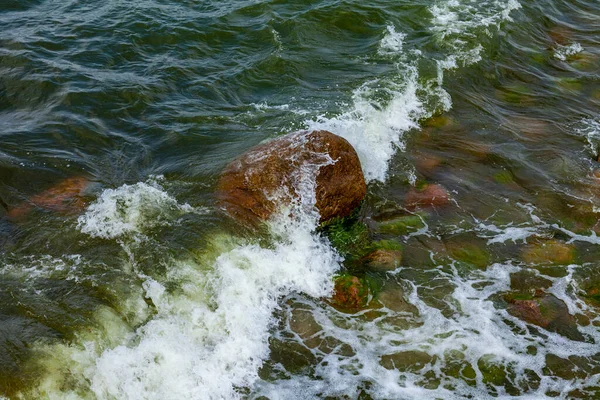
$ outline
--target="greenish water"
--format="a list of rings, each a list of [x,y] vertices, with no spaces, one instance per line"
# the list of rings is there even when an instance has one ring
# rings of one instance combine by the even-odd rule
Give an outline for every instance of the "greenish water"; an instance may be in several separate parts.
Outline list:
[[[51,399],[371,399],[600,398],[600,237],[600,164],[600,6],[593,0],[247,1],[4,1],[0,8],[0,398]],[[358,239],[349,246],[342,232],[329,237],[316,231],[314,216],[275,219],[260,236],[235,224],[215,204],[213,195],[218,174],[227,163],[259,142],[294,130],[323,128],[347,138],[356,147],[368,182],[368,194],[355,225],[344,228]],[[354,273],[371,286],[371,300],[362,309],[343,313],[329,302],[335,273]],[[387,272],[361,262],[360,240],[403,252],[399,267]],[[442,185],[451,201],[435,207],[410,207],[406,199],[426,185]]]

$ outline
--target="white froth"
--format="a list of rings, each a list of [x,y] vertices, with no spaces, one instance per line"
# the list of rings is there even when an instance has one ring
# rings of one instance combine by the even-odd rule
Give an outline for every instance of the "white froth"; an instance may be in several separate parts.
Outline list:
[[[559,60],[564,61],[577,54],[582,52],[584,50],[580,43],[573,43],[572,44],[563,46],[564,45],[558,45],[554,50],[554,57]]]
[[[494,235],[487,240],[488,245],[496,243],[504,243],[510,239],[514,244],[518,241],[526,242],[527,238],[533,236],[538,232],[538,228],[529,226],[519,227],[508,226],[500,228],[492,224],[488,225],[481,223],[476,229],[494,234]]]
[[[321,117],[314,121],[307,121],[308,129],[325,129],[342,136],[351,143],[356,150],[361,162],[366,181],[378,180],[385,181],[389,161],[397,149],[404,149],[403,135],[411,129],[418,128],[418,120],[424,113],[423,105],[417,94],[418,89],[416,69],[410,69],[406,75],[406,84],[387,89],[393,96],[391,101],[385,105],[378,104],[368,98],[373,94],[373,90],[369,84],[365,84],[353,94],[353,109],[333,118]]]
[[[403,42],[406,36],[403,32],[396,32],[395,28],[391,25],[387,27],[387,31],[386,33],[380,42],[379,53],[383,55],[398,55],[402,50],[403,46]]]
[[[269,353],[269,331],[275,321],[273,314],[278,309],[280,298],[296,291],[312,297],[328,296],[333,288],[332,275],[339,268],[341,259],[326,239],[314,232],[320,218],[316,207],[315,180],[320,168],[333,162],[328,154],[316,154],[312,163],[305,162],[291,178],[298,199],[269,222],[273,243],[268,248],[255,244],[242,244],[222,253],[209,265],[191,261],[171,261],[165,277],[150,277],[140,274],[146,299],[153,305],[154,316],[129,335],[120,335],[122,342],[99,352],[94,344],[62,351],[70,362],[73,379],[91,383],[91,389],[97,398],[150,399],[234,399],[244,397],[238,389],[250,387],[258,377],[258,370]],[[149,227],[168,223],[182,213],[194,211],[187,205],[181,205],[156,184],[138,183],[104,191],[97,201],[91,205],[79,222],[82,231],[96,237],[119,240],[122,235],[142,232]],[[299,133],[292,145],[302,147],[308,135]],[[49,383],[47,388],[64,397],[74,393],[63,393],[59,383],[54,387]],[[168,291],[168,284],[176,284],[181,290]]]
[[[163,289],[158,288],[159,296],[150,294],[159,312],[153,320],[138,331],[134,342],[105,352],[97,361],[96,368],[89,376],[94,391],[100,398],[109,397],[136,399],[179,399],[183,398],[232,399],[241,397],[236,388],[250,386],[257,378],[258,369],[269,353],[268,346],[269,328],[274,321],[272,314],[278,306],[277,298],[293,291],[303,292],[315,297],[326,296],[332,288],[331,275],[338,267],[338,256],[322,239],[312,234],[312,226],[280,219],[273,223],[283,240],[272,249],[265,249],[254,245],[242,246],[220,256],[215,263],[213,272],[206,276],[204,289],[211,291],[214,308],[183,296],[166,296]],[[152,291],[157,292],[156,283],[152,283]]]
[[[488,0],[481,2],[460,2],[456,0],[450,0],[434,5],[430,10],[433,16],[432,31],[438,35],[443,48],[447,50],[445,58],[436,61],[438,66],[438,74],[435,82],[419,82],[418,60],[421,56],[420,52],[412,51],[409,58],[404,51],[405,34],[397,31],[393,25],[388,26],[379,44],[378,55],[396,58],[396,65],[403,83],[399,84],[397,79],[378,79],[364,84],[353,93],[353,103],[351,109],[336,117],[328,118],[323,116],[305,122],[308,128],[329,130],[347,139],[356,149],[362,164],[367,181],[382,181],[386,179],[389,161],[397,149],[404,149],[404,134],[410,130],[419,128],[418,120],[429,117],[436,111],[448,111],[452,104],[449,94],[442,88],[443,80],[443,71],[479,62],[483,48],[476,39],[481,30],[490,35],[490,28],[498,29],[501,23],[510,19],[510,12],[521,7],[516,0]],[[384,102],[374,100],[378,90],[391,100]]]
[[[515,0],[492,0],[470,1],[447,0],[438,2],[431,7],[430,11],[433,17],[431,30],[438,36],[441,46],[449,49],[449,54],[443,59],[438,61],[438,80],[441,85],[444,70],[451,70],[463,65],[469,65],[480,61],[483,48],[477,39],[480,32],[490,35],[492,30],[498,30],[502,22],[511,20],[510,13],[522,6]]]
[[[600,124],[599,120],[586,118],[579,122],[574,128],[574,132],[585,137],[587,141],[589,150],[594,156],[598,155],[599,148],[598,147],[600,144]]]
[[[597,345],[593,343],[572,341],[556,333],[543,330],[543,336],[528,331],[526,323],[494,305],[493,295],[510,290],[510,274],[522,268],[509,264],[493,264],[487,270],[464,275],[455,270],[446,276],[455,289],[446,300],[455,311],[450,317],[446,316],[438,309],[427,304],[416,292],[416,286],[408,296],[408,301],[419,309],[419,315],[413,319],[419,324],[408,329],[400,329],[384,321],[406,317],[405,313],[385,309],[384,316],[369,322],[357,316],[343,316],[334,311],[313,306],[311,311],[322,328],[319,337],[334,337],[352,346],[355,356],[341,357],[334,353],[326,354],[313,351],[321,360],[315,371],[316,380],[305,376],[273,382],[261,381],[257,388],[258,393],[275,399],[323,398],[327,396],[339,397],[344,396],[356,397],[363,390],[374,398],[422,399],[427,398],[459,399],[466,398],[493,398],[478,366],[482,362],[490,362],[511,368],[516,378],[524,376],[526,370],[534,371],[540,378],[540,388],[522,394],[518,398],[543,399],[552,397],[545,394],[550,390],[558,391],[563,396],[584,382],[565,380],[545,374],[543,368],[546,363],[546,355],[551,354],[566,358],[572,355],[591,356],[597,353]],[[433,388],[424,388],[419,383],[429,371],[433,375],[444,376],[441,369],[447,366],[448,354],[461,354],[462,360],[473,368],[476,374],[475,383],[472,387],[462,379],[446,376],[441,380],[446,383]],[[380,357],[404,351],[422,351],[433,357],[432,362],[417,371],[388,370],[379,363]],[[554,281],[551,292],[566,303],[571,312],[576,312],[579,306],[569,293],[572,280],[570,275],[564,278],[548,278]],[[593,327],[586,327],[581,331],[597,338],[599,332]],[[513,398],[500,386],[495,386],[500,398]],[[527,352],[531,345],[537,347],[537,355]],[[367,390],[362,386],[361,377],[370,382]]]
[[[94,237],[111,239],[130,234],[139,234],[145,229],[163,225],[168,225],[173,218],[188,213],[204,211],[192,208],[189,204],[180,204],[172,197],[164,191],[156,181],[151,180],[147,183],[142,182],[132,185],[124,185],[116,189],[107,189],[101,195],[87,210],[85,214],[78,218],[78,227],[82,232]]]

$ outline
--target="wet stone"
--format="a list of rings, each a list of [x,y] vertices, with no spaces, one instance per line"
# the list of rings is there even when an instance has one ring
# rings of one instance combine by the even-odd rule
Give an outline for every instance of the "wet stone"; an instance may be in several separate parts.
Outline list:
[[[302,194],[297,192],[303,184],[302,179],[311,179],[307,171],[314,172],[315,185],[316,207],[320,211],[321,222],[337,217],[349,216],[360,204],[366,193],[366,186],[360,162],[354,148],[344,139],[328,131],[312,131],[291,133],[255,147],[242,155],[229,164],[222,173],[217,186],[217,198],[219,203],[231,215],[242,222],[251,223],[267,219],[282,206],[289,205]]]
[[[25,202],[15,207],[8,210],[7,217],[14,220],[24,218],[33,208],[39,208],[64,214],[71,214],[81,212],[86,205],[85,198],[87,189],[90,185],[90,181],[86,178],[81,176],[77,176],[64,179],[54,186],[38,194],[31,197]]]
[[[369,291],[368,286],[364,279],[351,275],[343,275],[335,279],[334,289],[334,293],[330,301],[333,306],[341,311],[352,312],[358,311],[367,305],[369,297]]]
[[[574,261],[575,254],[573,246],[554,240],[549,240],[528,245],[523,250],[522,257],[525,262],[529,264],[552,264],[565,265],[573,263]]]
[[[416,372],[421,370],[427,365],[432,363],[436,359],[425,352],[414,350],[410,350],[382,356],[380,364],[387,369],[395,369],[404,372]]]
[[[425,225],[421,216],[417,215],[407,215],[403,216],[379,223],[378,228],[379,232],[386,234],[397,235],[405,235],[409,233],[414,232],[424,227]]]
[[[283,366],[285,370],[291,373],[299,373],[316,364],[316,358],[309,349],[299,343],[288,341],[285,342],[277,339],[270,339],[270,361]]]
[[[421,154],[416,158],[415,162],[415,166],[420,173],[427,176],[430,175],[442,164],[443,160],[435,155],[427,154]]]
[[[538,275],[534,272],[529,270],[521,270],[510,275],[511,288],[516,291],[529,292],[533,291],[534,294],[537,289],[546,289],[552,286],[552,281],[549,280]]]
[[[558,333],[572,340],[583,341],[585,337],[578,331],[576,319],[568,312],[567,305],[561,300],[551,294],[538,291],[535,295],[531,296],[520,293],[511,293],[504,296],[508,304],[507,311],[512,315],[526,322],[543,328],[549,331]]]
[[[363,265],[364,265],[369,269],[375,271],[393,271],[399,267],[402,259],[402,253],[400,250],[382,249],[377,249],[365,257],[361,260]]]
[[[308,340],[322,331],[322,328],[315,319],[310,310],[294,309],[291,314],[289,322],[290,329],[297,334],[300,338],[304,340]]]
[[[418,308],[408,302],[403,288],[399,285],[392,283],[387,283],[376,296],[376,300],[389,309],[396,312],[407,312],[418,316]]]
[[[442,207],[447,205],[450,200],[449,194],[445,188],[438,184],[430,183],[411,188],[405,197],[405,204],[408,209],[413,210],[418,208],[437,207]]]

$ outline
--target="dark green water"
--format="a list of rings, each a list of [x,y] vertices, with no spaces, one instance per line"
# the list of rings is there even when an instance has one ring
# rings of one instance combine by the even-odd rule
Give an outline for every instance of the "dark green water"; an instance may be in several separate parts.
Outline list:
[[[600,5],[591,0],[249,1],[3,1],[0,11],[0,397],[34,399],[371,399],[600,398],[600,245],[598,217],[600,210]],[[263,140],[303,128],[323,128],[345,137],[357,148],[368,183],[368,196],[360,211],[357,232],[375,242],[386,240],[403,249],[399,269],[382,271],[352,262],[352,255],[333,249],[308,215],[298,221],[276,220],[262,237],[245,231],[215,206],[213,195],[218,174],[229,161]],[[351,272],[372,283],[372,300],[356,313],[339,312],[327,300],[336,271]],[[442,185],[450,196],[449,204],[413,209],[405,203],[413,190],[428,184]]]

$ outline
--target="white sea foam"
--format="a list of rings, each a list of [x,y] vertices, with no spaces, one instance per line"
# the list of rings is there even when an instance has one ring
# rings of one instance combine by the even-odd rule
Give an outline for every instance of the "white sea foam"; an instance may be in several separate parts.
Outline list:
[[[600,144],[600,122],[596,119],[587,118],[582,120],[574,127],[574,131],[578,134],[583,136],[586,138],[590,152],[597,157],[598,153]]]
[[[353,96],[353,109],[334,118],[321,117],[307,122],[308,129],[326,129],[343,137],[349,141],[357,151],[367,181],[376,180],[385,181],[389,161],[396,151],[404,148],[403,134],[411,129],[418,128],[418,120],[425,112],[422,103],[417,94],[419,87],[417,83],[417,74],[415,68],[407,71],[406,82],[393,89],[386,89],[391,92],[393,97],[389,104],[384,106],[368,99],[376,89],[372,89],[371,85],[367,84],[356,90]]]
[[[339,268],[341,259],[326,239],[314,232],[319,220],[319,214],[315,207],[315,178],[320,167],[334,162],[326,153],[303,164],[291,178],[299,198],[269,222],[273,243],[268,248],[255,244],[238,244],[211,260],[170,260],[166,276],[150,277],[142,274],[144,295],[153,304],[155,315],[133,333],[113,335],[122,338],[118,345],[85,343],[81,348],[71,347],[53,351],[69,364],[71,379],[91,383],[91,389],[97,398],[150,399],[234,399],[243,397],[239,389],[251,386],[258,377],[258,369],[269,353],[269,331],[275,322],[273,314],[278,308],[280,298],[295,291],[316,298],[329,295],[333,286],[332,275]],[[141,232],[156,223],[148,220],[150,214],[161,223],[169,223],[181,213],[190,211],[190,207],[181,205],[154,184],[139,183],[106,190],[80,220],[80,229],[94,237],[117,239],[126,234]],[[40,388],[61,397],[75,394],[64,390],[59,377],[48,377]],[[299,133],[293,146],[304,146],[306,135]],[[180,290],[168,291],[167,285],[177,285]],[[114,327],[119,332],[124,327]]]
[[[87,210],[85,214],[78,218],[78,227],[82,232],[94,237],[110,239],[130,234],[140,234],[143,230],[158,226],[170,224],[173,218],[187,213],[200,212],[206,212],[201,209],[196,209],[187,204],[179,204],[176,200],[163,190],[157,180],[152,179],[145,183],[141,182],[131,185],[124,185],[116,189],[107,189],[101,195]]]
[[[441,46],[448,49],[449,53],[444,59],[438,60],[438,81],[441,86],[443,79],[443,71],[455,69],[459,67],[476,63],[481,60],[483,47],[479,42],[478,37],[481,33],[491,35],[493,30],[498,30],[503,21],[511,21],[510,13],[521,7],[517,0],[494,0],[472,1],[447,0],[438,2],[429,9],[433,16],[431,29],[437,36]]]
[[[554,50],[554,57],[559,60],[565,61],[575,55],[582,52],[584,50],[580,43],[573,43],[572,44],[563,46],[564,45],[558,45]]]
[[[53,257],[49,255],[43,255],[36,257],[31,256],[24,259],[18,264],[10,262],[2,262],[0,269],[0,274],[7,275],[17,276],[21,278],[26,282],[30,282],[40,278],[48,278],[58,274],[68,280],[73,280],[78,279],[76,273],[77,269],[82,264],[82,259],[80,255],[74,255],[66,255],[61,258]]]
[[[518,398],[552,398],[545,393],[551,388],[565,395],[578,383],[549,376],[542,371],[548,353],[566,357],[571,355],[590,356],[597,352],[596,344],[568,340],[559,334],[545,331],[543,336],[527,332],[525,323],[495,306],[490,296],[510,288],[510,273],[520,270],[517,266],[496,264],[475,276],[463,276],[456,272],[448,276],[450,284],[454,286],[450,303],[457,311],[449,317],[427,304],[414,291],[407,297],[419,309],[418,325],[409,329],[399,329],[385,322],[406,318],[406,313],[386,310],[385,315],[369,323],[354,316],[344,316],[316,307],[311,310],[322,329],[317,335],[322,338],[334,337],[352,346],[354,356],[344,358],[334,353],[328,354],[313,351],[320,362],[316,370],[317,380],[306,376],[273,382],[261,382],[256,391],[271,398],[322,398],[328,396],[355,396],[363,390],[375,398],[421,399],[426,398],[461,399],[466,396],[477,398],[492,398],[478,366],[486,362],[512,370],[515,387],[528,369],[540,376],[540,387]],[[425,352],[432,357],[430,363],[425,362],[419,371],[387,369],[378,362],[382,356],[407,351]],[[566,278],[554,278],[553,293],[572,306],[573,297],[567,294],[570,280]],[[473,385],[469,385],[461,378],[449,376],[443,372],[447,368],[455,368],[456,373],[467,365],[474,369]],[[440,386],[424,388],[420,382],[428,375],[442,377]],[[513,398],[500,386],[495,386],[501,398]],[[528,353],[528,347],[534,345],[539,349],[536,355]],[[362,386],[360,376],[372,383],[367,387]],[[589,328],[592,335],[597,338],[598,332]],[[486,282],[484,286],[478,286],[477,282]]]
[[[314,306],[311,310],[322,329],[316,336],[321,338],[334,337],[352,347],[354,356],[341,357],[334,352],[329,354],[314,350],[315,357],[321,361],[316,369],[317,380],[306,376],[269,383],[262,381],[256,390],[270,398],[322,398],[328,396],[355,396],[362,391],[376,398],[421,399],[426,398],[460,399],[466,396],[474,398],[492,398],[479,366],[488,362],[511,370],[507,376],[518,388],[527,370],[535,372],[540,378],[540,387],[518,397],[535,399],[552,398],[545,393],[552,389],[564,395],[582,383],[550,376],[542,370],[548,354],[566,357],[573,355],[587,357],[597,353],[596,344],[570,340],[559,334],[547,331],[540,335],[527,331],[527,324],[496,307],[492,299],[494,295],[510,289],[510,274],[521,269],[511,264],[494,264],[485,271],[464,275],[455,271],[447,275],[447,283],[454,288],[446,301],[455,311],[451,316],[445,315],[437,308],[428,305],[416,291],[416,286],[406,297],[418,308],[419,314],[413,318],[416,324],[407,329],[397,328],[397,320],[407,318],[406,312],[384,309],[382,316],[370,322],[356,316],[347,316]],[[407,351],[426,352],[432,359],[417,370],[387,369],[379,363],[382,356]],[[563,278],[549,278],[554,282],[551,292],[564,301],[572,312],[580,311],[576,301],[569,293],[572,279],[568,276]],[[455,375],[466,366],[473,368],[473,384],[468,385],[463,377],[449,375],[447,368],[454,368]],[[422,383],[426,375],[437,376],[441,384],[424,388]],[[600,336],[595,328],[581,328],[582,332],[591,335],[598,341]],[[513,398],[500,386],[495,386],[500,398]],[[531,345],[538,349],[536,355],[528,351]],[[364,387],[361,377],[371,382]]]
[[[136,337],[132,342],[104,352],[98,359],[94,370],[88,375],[96,396],[135,399],[175,399],[188,398],[217,399],[242,397],[235,388],[250,386],[257,377],[258,369],[268,354],[269,327],[274,323],[273,313],[278,307],[278,298],[293,291],[302,292],[315,297],[326,296],[332,288],[331,275],[338,267],[338,256],[322,239],[312,233],[313,226],[304,221],[291,221],[283,217],[273,222],[273,228],[282,240],[269,250],[255,245],[241,246],[218,257],[213,269],[192,291],[209,291],[212,295],[210,304],[197,303],[198,294],[184,295],[169,295],[155,282],[147,285],[158,313],[151,321],[136,332]]]
[[[449,110],[452,104],[450,96],[442,87],[443,81],[443,71],[474,63],[480,60],[483,48],[477,39],[482,30],[489,35],[493,29],[497,30],[502,22],[510,20],[510,12],[521,7],[517,0],[489,0],[481,2],[450,0],[438,3],[430,9],[433,17],[431,30],[439,36],[439,40],[446,52],[446,58],[437,61],[438,71],[436,82],[422,82],[419,75],[418,61],[422,56],[420,50],[405,50],[405,34],[396,30],[392,24],[387,27],[380,42],[378,52],[380,56],[391,57],[396,60],[396,66],[402,79],[378,79],[364,84],[353,92],[353,103],[349,110],[335,117],[322,116],[305,122],[308,128],[329,130],[347,139],[356,149],[361,161],[366,179],[382,181],[386,179],[389,161],[397,149],[404,150],[404,134],[410,130],[419,128],[418,121],[437,112]],[[377,100],[379,94],[383,94],[387,101]]]
[[[516,244],[519,241],[526,242],[527,238],[536,235],[539,231],[537,226],[513,226],[497,227],[497,225],[480,223],[476,228],[479,231],[486,232],[481,236],[488,237],[487,244],[504,243],[509,240]]]
[[[402,51],[403,47],[403,42],[406,36],[403,32],[396,32],[396,28],[391,25],[387,27],[387,31],[380,42],[379,53],[383,55],[389,55],[396,56]]]

